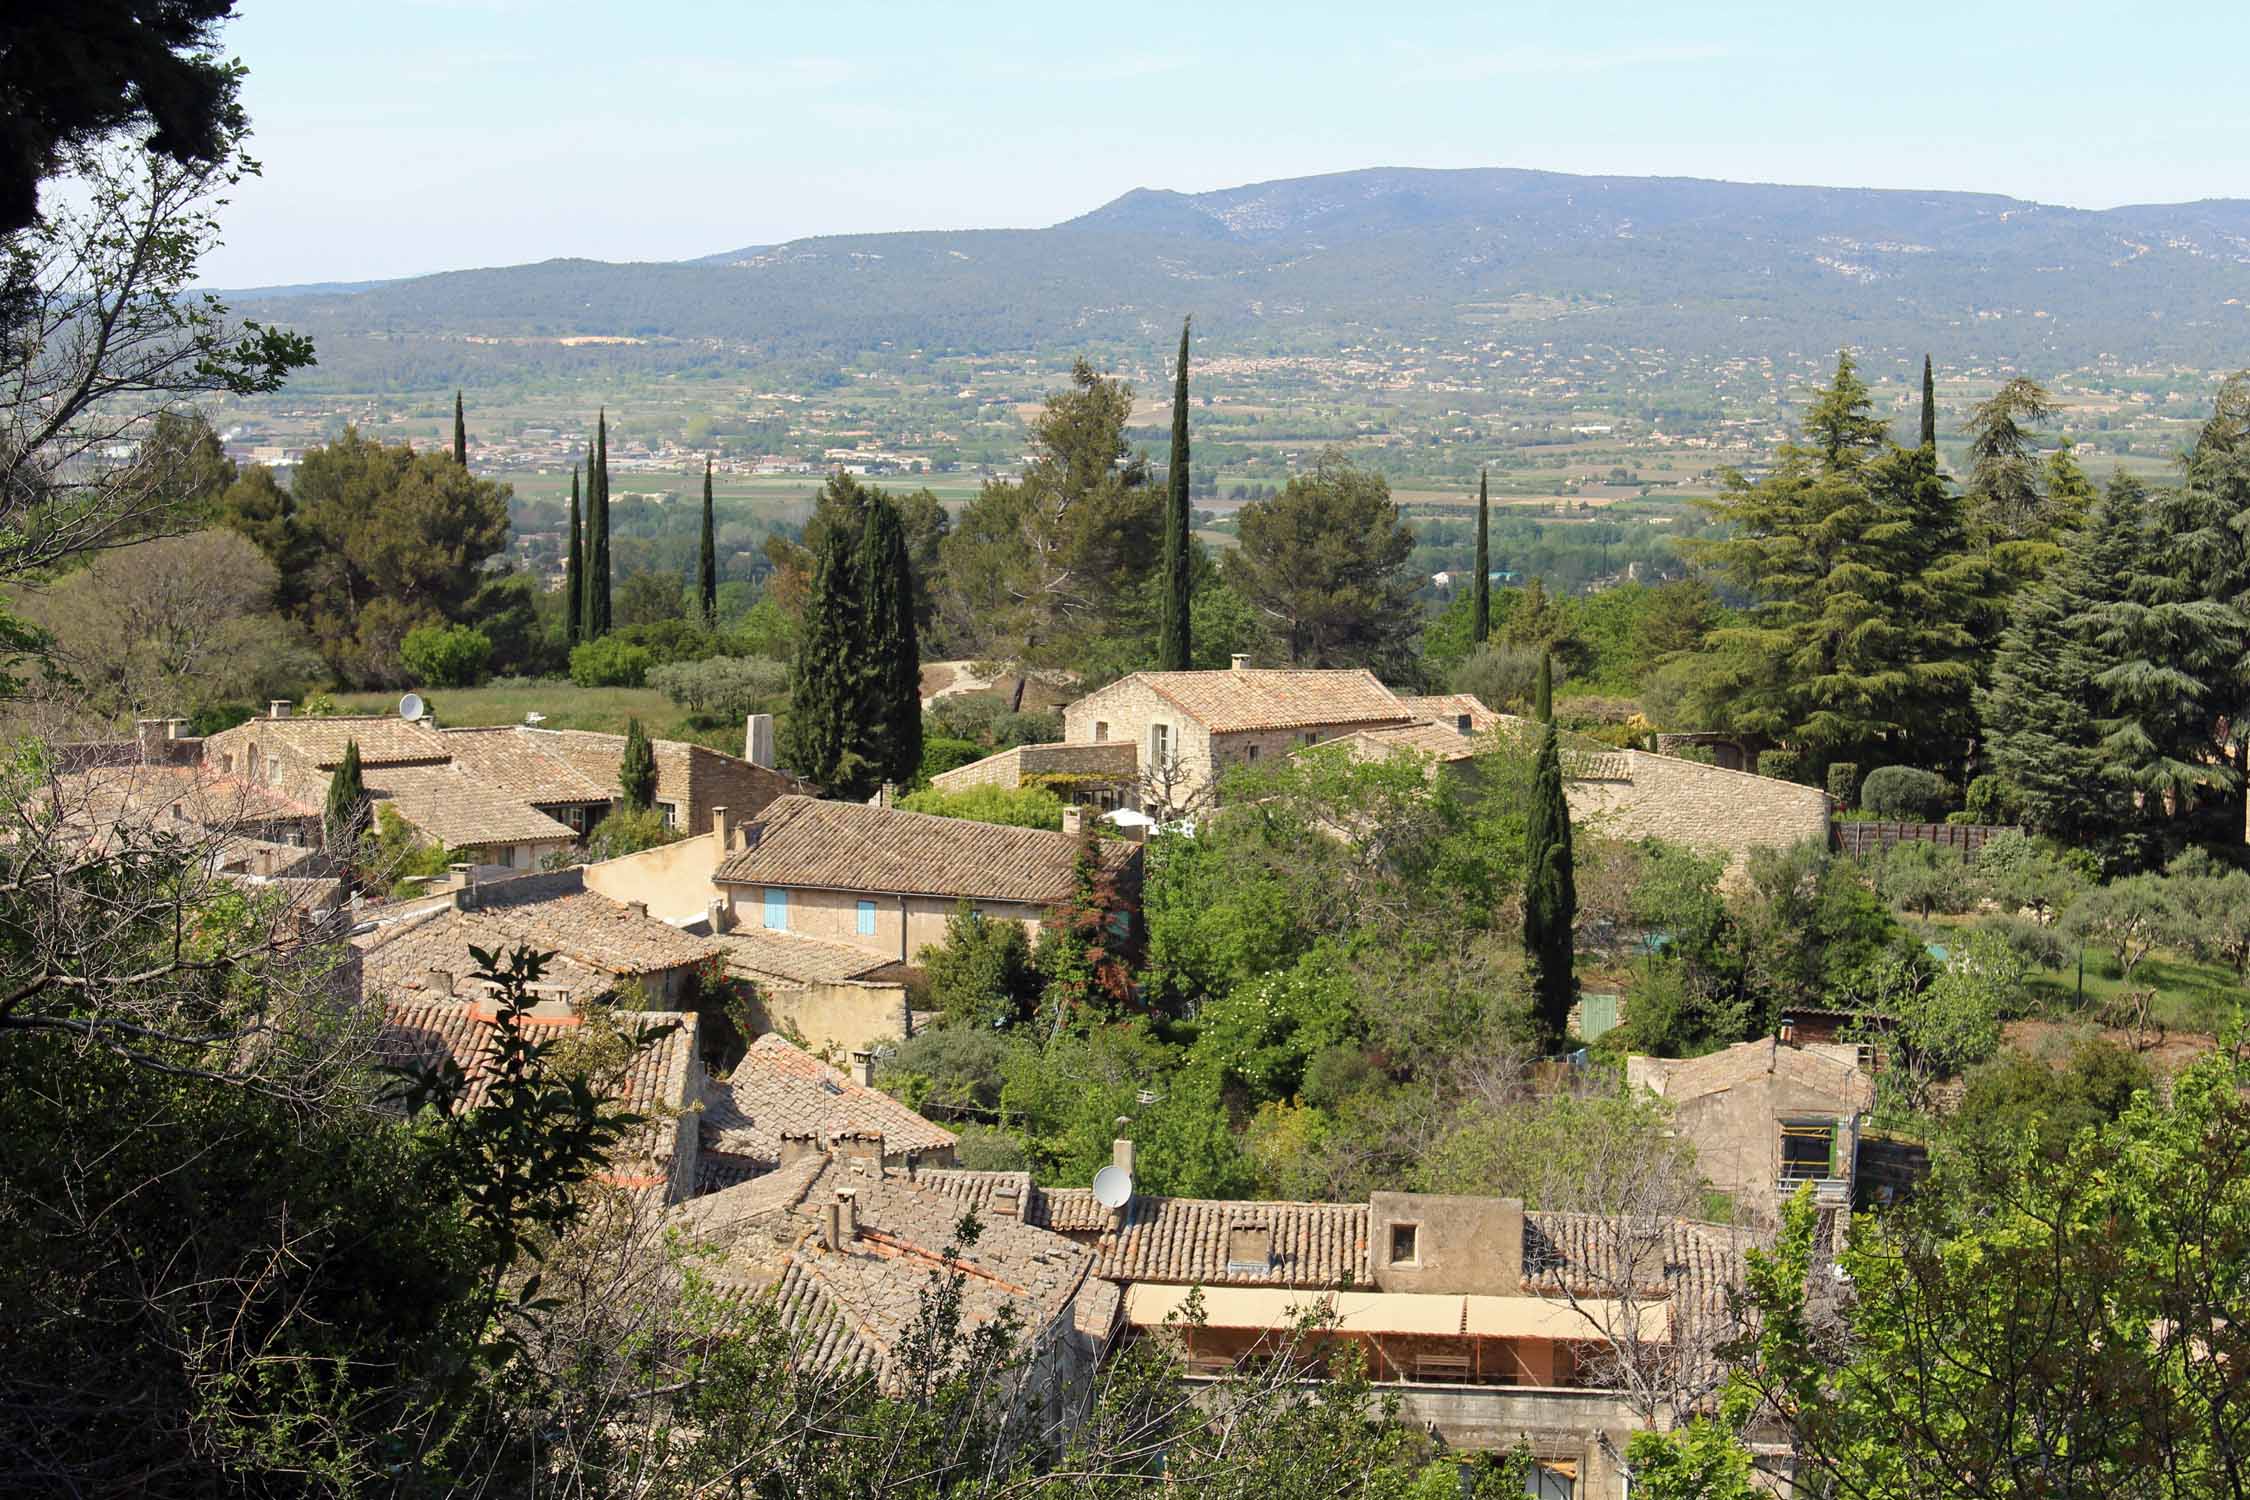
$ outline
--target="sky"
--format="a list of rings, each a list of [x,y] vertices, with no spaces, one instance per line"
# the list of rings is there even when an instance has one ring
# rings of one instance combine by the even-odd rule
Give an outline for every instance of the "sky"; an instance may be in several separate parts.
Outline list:
[[[2250,195],[2250,112],[2234,64],[2250,42],[2250,5],[2214,0],[2158,7],[2129,3],[1819,5],[1712,0],[1331,4],[1324,0],[1002,4],[987,0],[718,0],[382,0],[242,0],[222,44],[250,68],[244,94],[264,175],[237,188],[203,280],[230,287],[391,277],[568,256],[667,261],[824,233],[1050,225],[1140,186],[1192,191],[1368,166],[1513,166],[1569,172],[1982,191],[2080,207]]]

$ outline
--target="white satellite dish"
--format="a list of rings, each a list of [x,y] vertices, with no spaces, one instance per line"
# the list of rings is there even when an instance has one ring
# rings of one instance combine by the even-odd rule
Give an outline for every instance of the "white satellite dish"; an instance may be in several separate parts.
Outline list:
[[[1126,1206],[1133,1196],[1133,1181],[1130,1173],[1121,1167],[1113,1164],[1101,1167],[1094,1175],[1092,1181],[1092,1192],[1097,1202],[1105,1208],[1116,1209]]]
[[[425,711],[425,703],[419,694],[408,692],[399,700],[398,711],[402,719],[411,721],[420,719]]]

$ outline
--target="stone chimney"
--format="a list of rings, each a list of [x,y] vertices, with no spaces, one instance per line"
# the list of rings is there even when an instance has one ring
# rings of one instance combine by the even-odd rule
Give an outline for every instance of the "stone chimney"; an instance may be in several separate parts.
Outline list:
[[[993,1212],[997,1216],[1021,1218],[1021,1192],[1013,1183],[995,1186],[992,1202]]]
[[[772,714],[751,714],[747,716],[744,758],[753,764],[769,769],[775,768],[774,738],[774,720]]]
[[[706,920],[709,933],[719,935],[731,929],[733,922],[731,907],[724,896],[713,896],[706,906]]]
[[[723,860],[731,847],[733,832],[730,810],[725,804],[711,808],[711,831],[715,837],[716,851],[719,859]]]
[[[269,718],[277,720],[289,718],[291,713],[292,704],[291,700],[281,699],[275,699],[269,701]]]
[[[894,782],[885,782],[880,785],[874,804],[881,808],[891,808],[896,805],[899,795],[899,786]]]
[[[857,1163],[872,1163],[879,1174],[885,1157],[885,1141],[882,1132],[874,1130],[839,1131],[832,1139],[832,1152],[847,1161]]]
[[[852,1074],[862,1086],[873,1088],[875,1083],[876,1053],[870,1049],[859,1049],[852,1052]]]
[[[1126,1138],[1113,1140],[1113,1163],[1129,1175],[1133,1173],[1135,1165],[1135,1148],[1132,1139]]]
[[[136,719],[134,723],[135,735],[141,760],[145,764],[161,763],[166,757],[165,743],[171,736],[166,732],[171,721],[158,719]]]
[[[836,1192],[836,1196],[840,1222],[839,1227],[841,1241],[847,1243],[856,1240],[859,1228],[855,1189],[839,1188]]]
[[[1062,812],[1061,830],[1064,835],[1076,838],[1084,833],[1086,810],[1083,805],[1071,804],[1065,806]]]
[[[820,1236],[823,1247],[831,1251],[837,1250],[841,1242],[841,1208],[839,1203],[832,1202],[822,1207]]]
[[[818,1153],[819,1147],[818,1139],[813,1133],[784,1131],[780,1137],[778,1165],[786,1166]]]
[[[1230,657],[1230,670],[1237,671],[1249,670],[1251,657],[1248,653],[1233,653]]]
[[[1229,1271],[1241,1271],[1262,1274],[1270,1270],[1273,1264],[1274,1231],[1271,1225],[1263,1222],[1247,1221],[1231,1225],[1227,1231],[1226,1248],[1226,1264]]]

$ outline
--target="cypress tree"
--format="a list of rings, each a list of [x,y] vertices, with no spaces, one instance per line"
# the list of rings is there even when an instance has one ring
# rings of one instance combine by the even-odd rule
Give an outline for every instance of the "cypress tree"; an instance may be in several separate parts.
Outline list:
[[[1546,1047],[1558,1047],[1564,1037],[1575,992],[1572,933],[1576,910],[1572,838],[1555,726],[1550,721],[1541,726],[1526,833],[1527,876],[1524,911],[1524,944],[1533,989],[1534,1011]]]
[[[606,433],[606,409],[598,419],[596,454],[590,479],[588,562],[588,602],[585,631],[588,640],[607,636],[611,627],[611,561],[609,504],[610,498]]]
[[[1541,723],[1551,723],[1553,715],[1552,702],[1553,688],[1551,652],[1543,652],[1537,679],[1535,698],[1535,718]]]
[[[566,646],[575,647],[584,637],[584,582],[583,527],[578,466],[573,466],[569,513],[570,537],[567,557],[565,586]]]
[[[1490,628],[1490,583],[1488,474],[1480,469],[1475,561],[1473,643],[1481,645],[1488,639]]]
[[[1184,320],[1177,359],[1164,544],[1165,593],[1158,664],[1161,670],[1188,670],[1191,665],[1191,555],[1190,456],[1188,417],[1189,320]]]
[[[465,469],[467,465],[467,444],[463,403],[461,391],[457,387],[454,419],[454,457],[457,464]]]
[[[857,537],[838,526],[824,528],[817,547],[790,680],[790,713],[784,721],[781,748],[789,769],[839,796],[865,796],[871,788],[854,729],[858,704],[862,593],[856,574]]]
[[[870,781],[909,784],[919,772],[923,750],[914,590],[904,525],[895,504],[878,492],[868,506],[855,564],[860,593],[859,614],[860,631],[855,654],[856,700],[848,717]]]
[[[330,781],[323,818],[323,846],[333,850],[347,850],[354,847],[368,825],[371,803],[363,781],[361,755],[355,739],[351,739]]]
[[[717,572],[713,500],[712,461],[707,457],[704,480],[698,573],[698,600],[703,619],[707,626],[714,622],[716,617]]]
[[[656,792],[656,771],[652,745],[637,718],[630,718],[619,773],[622,798],[629,809],[644,811],[653,806]]]
[[[1934,375],[1931,357],[1926,354],[1922,381],[1919,446],[1934,451],[1936,443],[1936,420],[1934,390]]]

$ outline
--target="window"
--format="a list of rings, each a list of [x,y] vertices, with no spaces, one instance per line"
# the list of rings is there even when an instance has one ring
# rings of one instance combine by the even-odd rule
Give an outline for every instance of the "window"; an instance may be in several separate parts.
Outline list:
[[[667,802],[657,802],[656,806],[662,826],[667,829],[674,829],[678,827],[677,805]]]
[[[1395,1265],[1412,1265],[1418,1263],[1418,1224],[1395,1223],[1391,1226],[1390,1241],[1390,1264]]]
[[[1246,747],[1245,754],[1245,762],[1254,762],[1259,759],[1260,747],[1256,744],[1251,744]]]
[[[1247,1224],[1230,1227],[1227,1236],[1227,1268],[1230,1272],[1264,1274],[1271,1269],[1273,1262],[1273,1232],[1270,1226],[1262,1224]]]
[[[1149,726],[1150,761],[1152,769],[1162,767],[1170,760],[1170,726],[1160,723]]]
[[[1093,741],[1098,742],[1105,742],[1108,738],[1109,726],[1107,721],[1095,721],[1093,728]]]
[[[767,887],[764,894],[763,925],[766,930],[783,931],[788,930],[788,892],[784,889]]]
[[[1472,716],[1468,714],[1458,714],[1455,719],[1455,726],[1458,733],[1468,736],[1472,731]]]
[[[858,935],[873,936],[876,931],[876,903],[869,899],[861,899],[856,902],[856,931]]]
[[[1781,1178],[1785,1182],[1827,1178],[1832,1175],[1834,1151],[1835,1122],[1824,1120],[1798,1120],[1781,1122]]]

